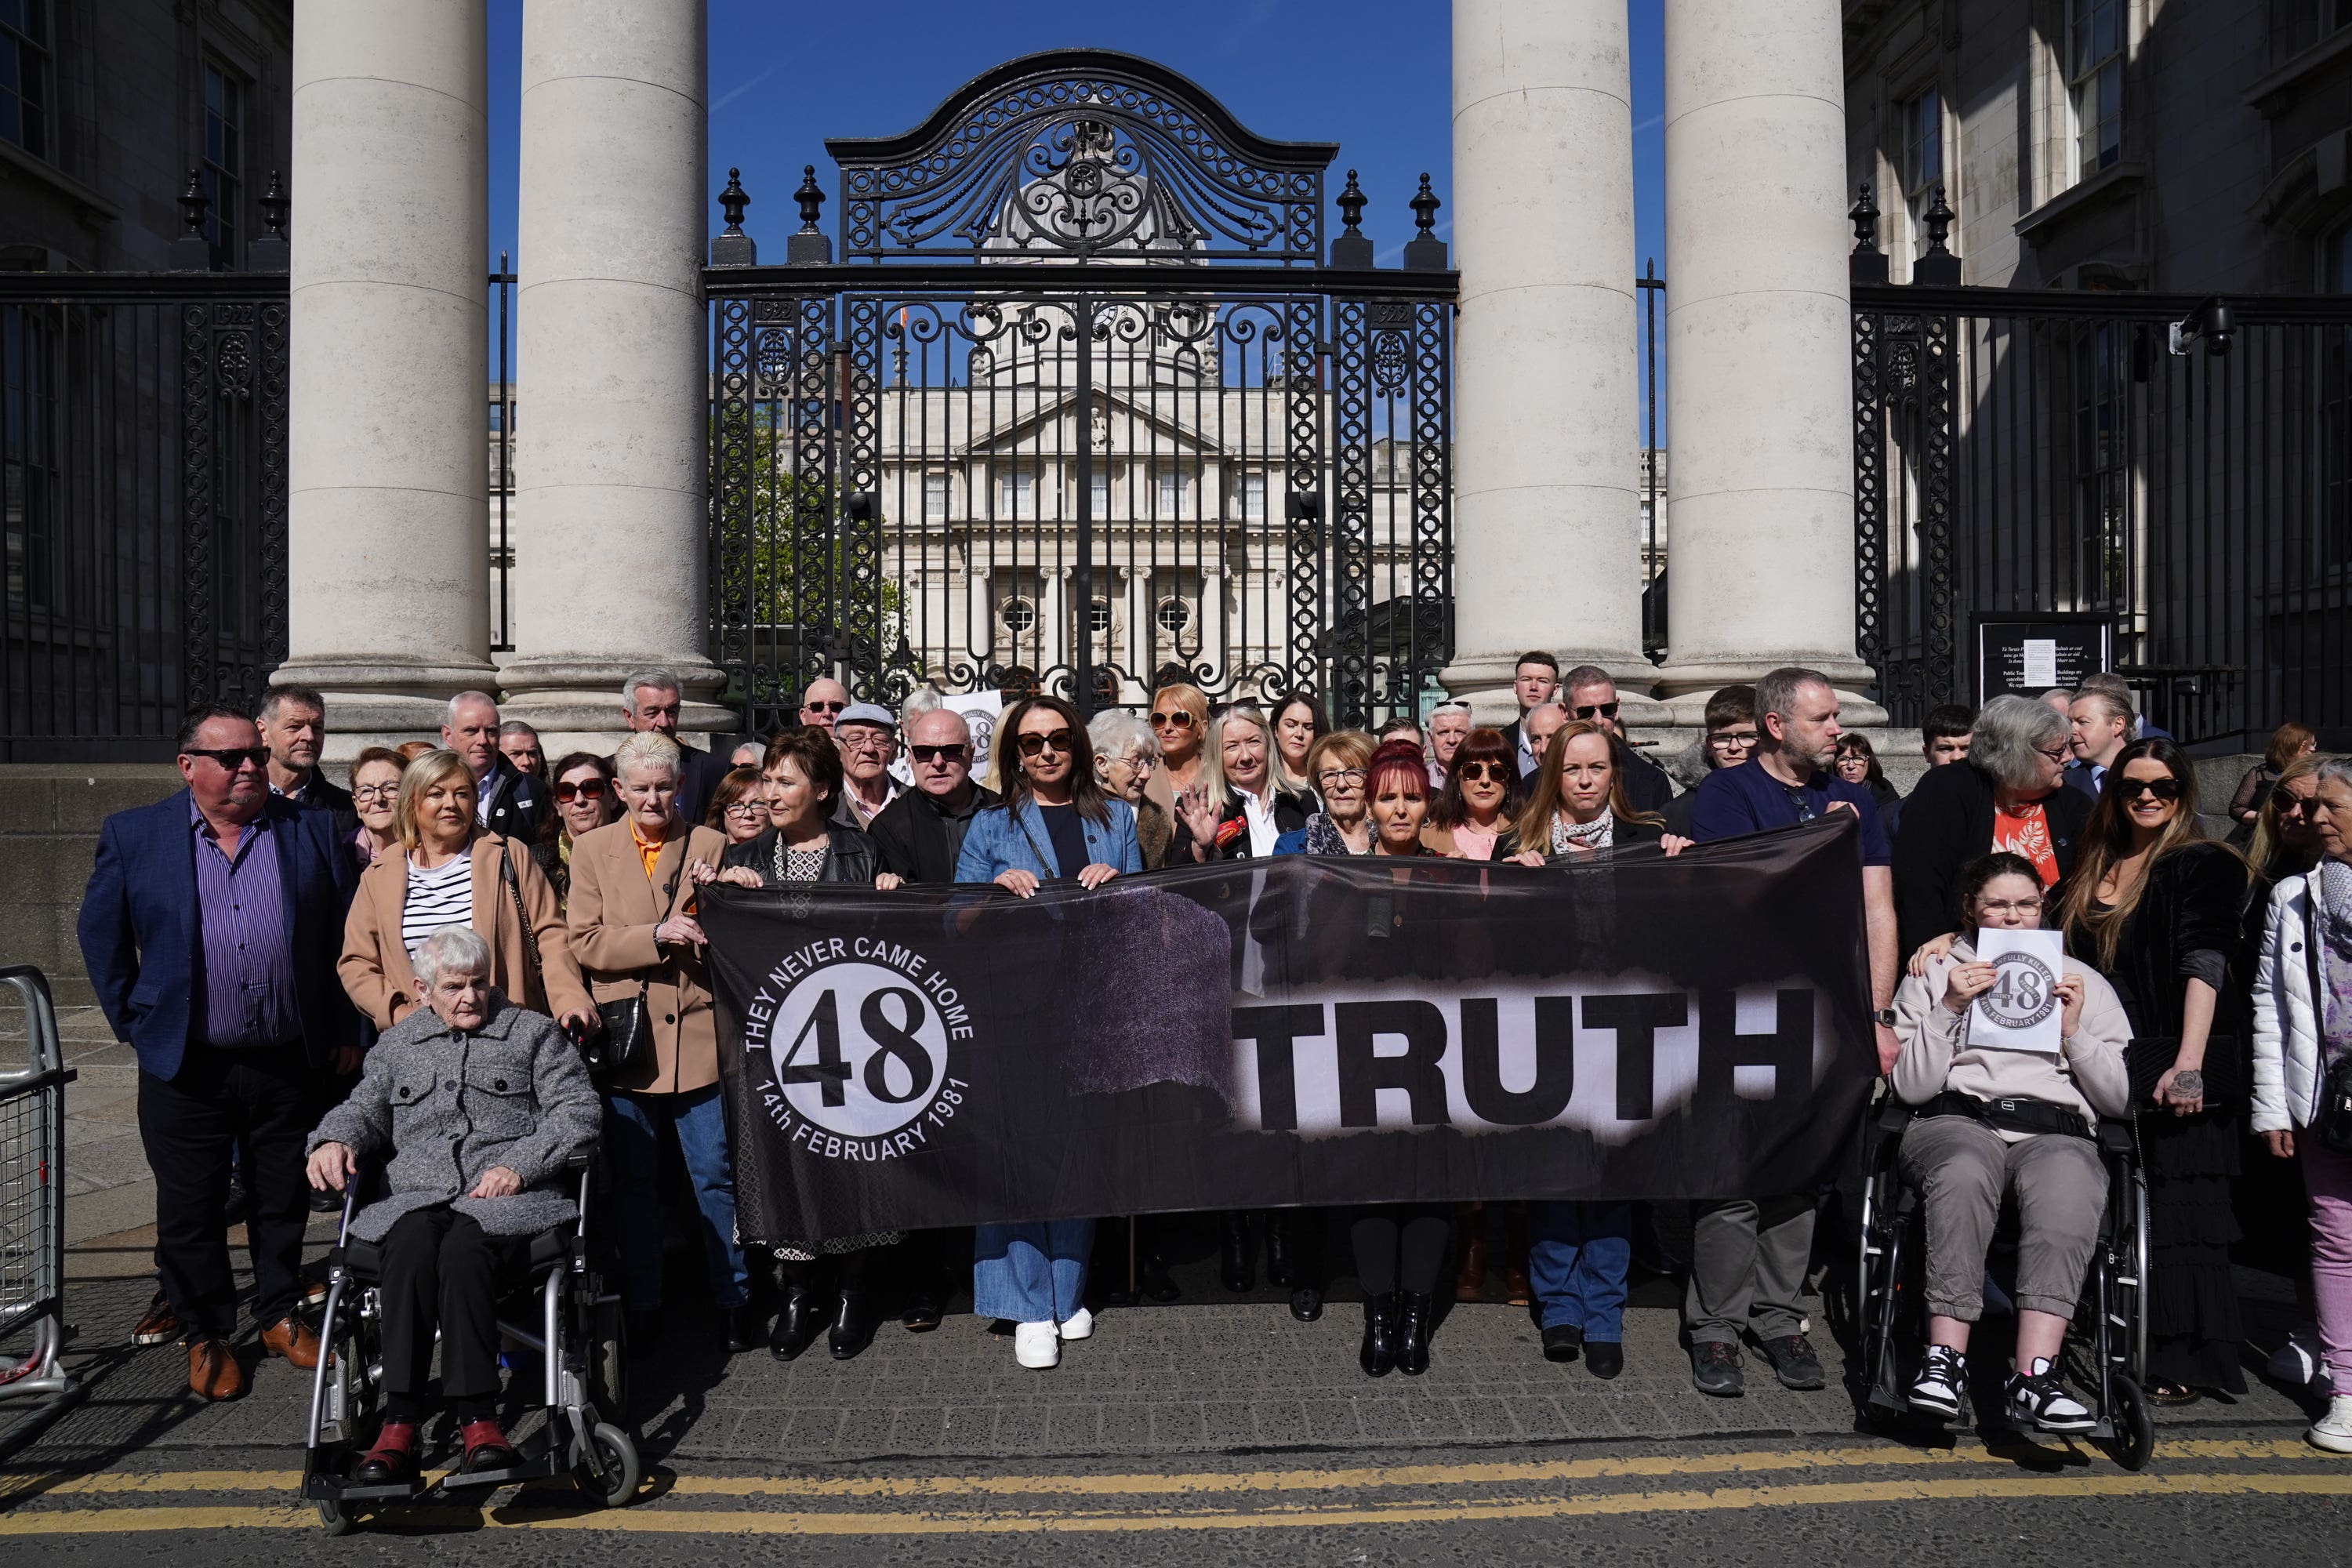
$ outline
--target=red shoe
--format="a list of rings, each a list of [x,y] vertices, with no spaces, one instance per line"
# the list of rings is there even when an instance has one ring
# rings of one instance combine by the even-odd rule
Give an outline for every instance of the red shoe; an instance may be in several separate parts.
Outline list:
[[[486,1418],[467,1423],[462,1429],[463,1453],[459,1468],[461,1473],[469,1474],[509,1468],[519,1462],[519,1457],[495,1419]]]
[[[415,1453],[420,1429],[416,1423],[387,1420],[383,1424],[374,1445],[363,1455],[352,1474],[354,1484],[376,1486],[413,1483],[417,1475]]]

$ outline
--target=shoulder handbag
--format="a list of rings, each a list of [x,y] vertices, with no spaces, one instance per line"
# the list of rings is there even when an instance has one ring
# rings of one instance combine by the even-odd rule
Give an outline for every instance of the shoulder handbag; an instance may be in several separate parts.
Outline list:
[[[596,1004],[603,1033],[583,1047],[583,1060],[593,1075],[600,1079],[618,1077],[639,1065],[651,1051],[647,1001],[650,980],[641,981],[637,993],[631,996]],[[679,877],[675,876],[662,892],[665,921],[674,900]]]
[[[511,841],[502,840],[500,846],[500,879],[517,914],[527,956],[527,973],[530,985],[539,991],[543,1002],[546,998],[542,977],[541,962],[535,932],[520,896],[518,878],[512,861],[513,846]]]

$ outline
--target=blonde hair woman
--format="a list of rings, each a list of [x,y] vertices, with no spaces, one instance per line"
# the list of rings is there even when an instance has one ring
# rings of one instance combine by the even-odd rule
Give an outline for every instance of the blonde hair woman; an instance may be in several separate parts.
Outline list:
[[[400,776],[395,808],[398,853],[386,847],[362,875],[347,917],[338,973],[352,1002],[381,1029],[387,1029],[422,1000],[412,959],[427,936],[453,926],[470,926],[489,948],[488,984],[519,1005],[593,1026],[595,1012],[575,961],[555,893],[525,847],[478,827],[474,778],[461,758],[452,751],[436,749],[408,765]]]

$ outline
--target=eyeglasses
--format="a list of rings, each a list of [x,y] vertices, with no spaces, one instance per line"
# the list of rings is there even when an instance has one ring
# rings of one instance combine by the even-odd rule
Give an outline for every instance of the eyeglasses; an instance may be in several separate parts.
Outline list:
[[[1511,775],[1505,763],[1487,760],[1457,763],[1454,768],[1456,777],[1465,783],[1488,781],[1508,783]]]
[[[607,785],[603,779],[591,779],[584,781],[558,782],[553,788],[555,798],[562,803],[568,803],[579,798],[600,800],[607,794]]]
[[[396,799],[399,785],[395,784],[357,787],[352,792],[354,802],[384,801]]]
[[[1186,710],[1169,712],[1154,711],[1149,715],[1149,723],[1155,728],[1173,727],[1180,729],[1190,729],[1198,723],[1199,720]]]
[[[935,745],[915,744],[909,748],[913,760],[919,764],[929,764],[942,762],[961,762],[965,760],[968,752],[967,745],[961,743],[947,743]]]
[[[1708,748],[1719,751],[1730,751],[1752,748],[1759,738],[1758,731],[1729,731],[1711,734],[1706,738]]]
[[[2180,783],[2172,778],[2150,779],[2118,778],[2114,784],[2125,800],[2133,800],[2144,793],[2160,801],[2177,801],[2182,794]]]
[[[1797,809],[1800,822],[1808,822],[1815,819],[1817,815],[1809,792],[1801,786],[1784,785],[1783,790],[1789,800]]]
[[[1073,731],[1066,727],[1048,732],[1031,732],[1021,734],[1016,740],[1020,754],[1024,757],[1035,757],[1049,750],[1058,754],[1072,752],[1075,742]]]
[[[763,816],[768,811],[765,803],[755,799],[747,798],[729,804],[724,809],[726,815]]]
[[[1327,790],[1351,786],[1361,787],[1367,776],[1366,769],[1352,769],[1327,770],[1316,774],[1316,781],[1319,786]]]
[[[1981,901],[1978,906],[1979,915],[2005,914],[2038,918],[2045,906],[2040,898],[2011,902],[1999,901]]]
[[[837,714],[845,710],[848,705],[845,701],[824,700],[804,702],[803,706],[803,711]]]
[[[2051,761],[2063,764],[2071,755],[2071,749],[2067,746],[2062,745],[2054,749],[2045,748],[2035,748],[2039,753]]]
[[[247,748],[229,748],[218,749],[189,748],[183,752],[182,755],[209,758],[224,769],[235,773],[242,764],[257,769],[265,768],[269,759],[268,748],[263,744]]]
[[[1575,720],[1589,721],[1596,718],[1612,720],[1618,716],[1620,706],[1619,702],[1613,700],[1610,702],[1573,707],[1570,714]]]
[[[859,751],[886,751],[891,748],[893,741],[887,731],[871,729],[865,726],[852,726],[845,731],[837,731],[837,742],[844,750]]]
[[[2281,816],[2301,812],[2317,805],[2316,798],[2298,795],[2285,790],[2273,791],[2269,801],[2274,812]]]

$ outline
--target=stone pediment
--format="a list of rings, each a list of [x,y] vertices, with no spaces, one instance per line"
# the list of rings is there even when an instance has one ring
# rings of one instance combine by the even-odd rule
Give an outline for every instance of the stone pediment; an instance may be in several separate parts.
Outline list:
[[[1205,434],[1162,410],[1111,389],[1097,389],[1093,394],[1093,447],[1098,455],[1118,458],[1206,458],[1223,455]],[[1074,391],[1032,406],[984,432],[977,432],[957,455],[963,458],[1074,456],[1080,448],[1078,395]],[[1224,394],[1208,391],[1198,399],[1206,404]]]

